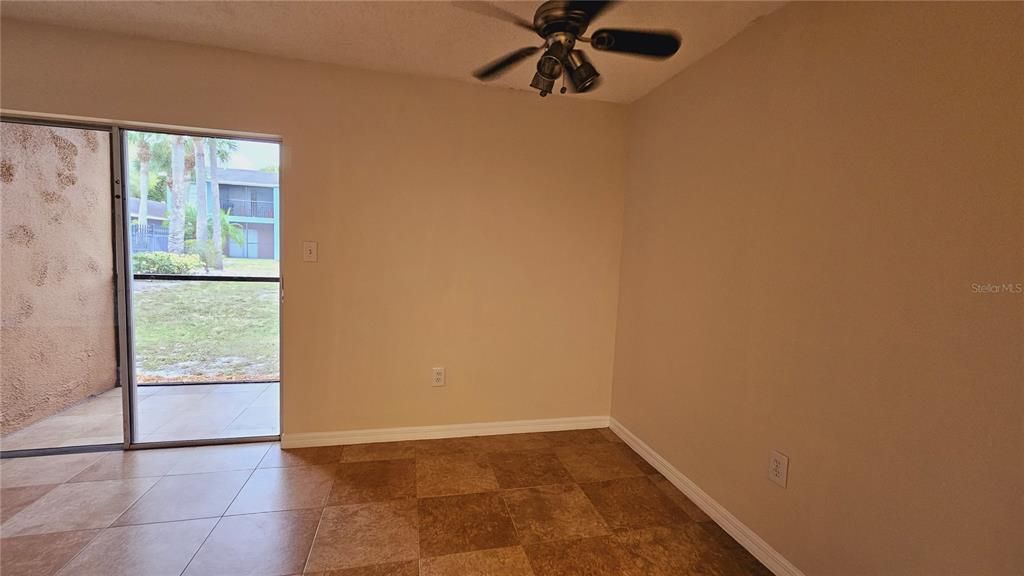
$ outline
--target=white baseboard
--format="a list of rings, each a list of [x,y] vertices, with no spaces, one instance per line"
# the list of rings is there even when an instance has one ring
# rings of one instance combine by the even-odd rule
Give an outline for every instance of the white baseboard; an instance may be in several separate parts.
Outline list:
[[[292,448],[357,444],[381,442],[475,436],[597,428],[609,427],[609,416],[593,416],[530,420],[427,426],[306,433],[286,433],[281,435],[281,447]]]
[[[742,522],[661,456],[615,419],[610,418],[610,427],[617,435],[654,467],[748,551],[777,576],[805,576],[802,572]]]

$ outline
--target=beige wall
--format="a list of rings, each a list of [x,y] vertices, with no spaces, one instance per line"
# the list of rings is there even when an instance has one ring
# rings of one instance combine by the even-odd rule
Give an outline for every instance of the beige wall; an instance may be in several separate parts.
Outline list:
[[[111,235],[109,133],[4,123],[0,131],[2,154],[0,161],[0,338],[0,435],[10,433],[60,410],[85,397],[113,388],[116,382],[116,357],[113,256]]]
[[[283,431],[287,433],[600,415],[609,413],[624,181],[624,108],[615,105],[558,99],[465,84],[351,70],[188,45],[147,41],[3,21],[1,105],[6,109],[274,134],[282,136],[283,271],[286,298],[283,307]],[[319,264],[301,261],[302,240],[319,241]],[[430,388],[430,368],[441,364],[448,369],[448,387]]]
[[[1021,561],[1024,436],[1024,294],[974,294],[972,284],[1024,283],[1024,5],[847,3],[792,5],[768,16],[631,108],[626,214],[612,415],[809,575],[1005,576],[1024,573]],[[791,457],[789,487],[783,491],[765,477],[771,448]]]

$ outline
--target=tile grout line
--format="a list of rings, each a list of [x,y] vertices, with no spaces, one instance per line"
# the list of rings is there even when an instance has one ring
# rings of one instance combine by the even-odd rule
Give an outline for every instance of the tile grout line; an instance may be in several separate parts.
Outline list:
[[[266,451],[260,458],[254,466],[246,480],[241,486],[235,495],[225,508],[223,513],[219,516],[223,517],[237,499],[248,483],[259,469],[259,465],[267,455],[272,445],[268,444]]]
[[[184,566],[178,576],[184,575],[198,554],[224,518],[223,515],[217,518],[217,522],[213,525],[208,533]]]
[[[101,535],[106,528],[97,529],[97,533],[85,543],[80,550],[57,569],[54,573],[55,576],[60,576],[64,569],[74,561],[77,557],[81,555],[88,546],[97,538]]]
[[[136,480],[148,478],[156,478],[152,485],[134,500],[123,510],[106,527],[90,528],[79,530],[48,532],[29,535],[30,536],[78,532],[95,530],[96,534],[85,543],[80,550],[59,567],[54,574],[58,574],[62,571],[83,553],[93,541],[106,531],[115,528],[167,523],[172,522],[177,522],[181,520],[154,522],[121,526],[113,526],[117,521],[140,500],[148,494],[165,477],[170,475],[166,472],[156,476],[123,477],[101,480],[97,480],[73,482],[72,480],[82,473],[110,455],[108,454],[100,457],[94,462],[71,477],[55,485],[53,489],[63,485],[73,484],[78,485],[94,482],[103,482]],[[195,518],[189,520],[204,519],[208,518]],[[126,451],[121,451],[122,457]]]
[[[166,439],[153,438],[153,436],[157,436],[162,429],[174,423],[175,419],[172,417],[159,426],[150,433],[151,438],[143,440],[150,441],[170,441],[183,440],[180,438],[164,438]],[[208,397],[212,395],[212,392],[208,391],[195,400],[195,404],[201,406],[205,403]],[[174,412],[183,412],[182,407],[177,408]],[[223,431],[223,428],[214,433],[217,434]],[[165,396],[177,396],[174,394],[168,394]]]
[[[225,438],[232,438],[237,437],[226,433],[231,425],[249,408],[255,403],[259,396],[258,394],[252,401],[241,409],[232,419],[228,424],[219,427],[214,434],[218,434]],[[144,438],[145,441],[149,441],[160,440],[154,437],[164,428],[172,424],[174,419],[170,418],[148,434],[149,438]],[[215,391],[211,390],[203,393],[194,403],[201,406],[207,404],[210,399],[218,396]],[[164,394],[161,396],[177,396],[177,394]],[[169,438],[166,440],[183,440],[180,438]],[[178,412],[182,411],[180,407],[174,410]],[[155,397],[161,394],[154,394]]]
[[[503,493],[498,491],[499,498],[502,502],[506,512],[513,527],[519,546],[523,546],[522,536],[515,521],[515,519],[511,512],[507,501]]]
[[[332,492],[337,479],[336,474],[332,476],[332,481],[331,488],[328,492],[324,500],[324,504],[321,508],[320,518],[318,520],[317,525],[312,538],[310,541],[309,550],[307,551],[306,558],[303,564],[301,573],[305,574],[309,563],[316,540],[321,528],[325,512]],[[339,454],[339,458],[337,462],[335,462],[335,471],[337,471],[337,466],[343,463],[342,459],[344,451],[344,447],[342,447],[342,454]]]
[[[221,432],[226,432],[230,428],[232,424],[238,420],[245,411],[252,407],[252,406],[263,392],[262,390],[258,395],[237,414],[226,426],[224,426]],[[268,388],[264,388],[264,392],[265,390]]]
[[[135,528],[144,526],[164,524],[169,524],[185,522],[189,522],[197,520],[203,520],[218,519],[223,516],[203,516],[199,517],[168,520],[162,520],[132,524],[126,524],[115,526],[111,525],[111,526],[102,530],[121,528]]]
[[[107,526],[95,529],[97,530],[96,535],[92,538],[73,556],[66,561],[55,573],[58,575],[79,556],[87,549],[89,545],[103,534],[103,532],[111,528],[116,521],[139,500],[155,487],[159,480],[157,480],[146,490],[135,499],[110,522]],[[123,478],[119,480],[133,480],[136,478]],[[68,479],[59,485],[65,485],[69,483]],[[54,534],[58,534],[62,532],[54,532]],[[95,462],[99,462],[100,458]]]
[[[326,508],[326,506],[321,509],[320,519],[319,517],[316,528],[314,531],[313,537],[310,542],[309,550],[307,552],[305,561],[304,561],[301,574],[305,574],[308,566],[317,537],[319,534]]]
[[[205,544],[223,519],[226,513],[234,503],[238,496],[255,473],[259,465],[269,452],[270,446],[268,444],[267,450],[256,463],[245,481],[240,486],[238,491],[219,516],[217,521],[189,559],[179,574],[181,576],[185,573]]]

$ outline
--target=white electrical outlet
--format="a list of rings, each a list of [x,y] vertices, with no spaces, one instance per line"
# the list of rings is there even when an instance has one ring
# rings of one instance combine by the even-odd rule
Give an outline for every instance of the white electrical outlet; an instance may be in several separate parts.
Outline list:
[[[434,387],[438,387],[445,386],[445,367],[433,367],[432,370],[432,376],[431,385]]]
[[[789,460],[787,456],[777,451],[773,450],[770,456],[768,475],[771,480],[784,488],[787,486]]]

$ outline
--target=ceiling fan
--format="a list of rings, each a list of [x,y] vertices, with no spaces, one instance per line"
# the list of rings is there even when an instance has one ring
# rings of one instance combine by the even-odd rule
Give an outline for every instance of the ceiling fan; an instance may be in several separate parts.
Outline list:
[[[535,14],[532,23],[491,3],[463,1],[453,3],[458,7],[504,20],[535,33],[545,40],[543,45],[522,48],[490,63],[472,73],[478,80],[487,81],[497,78],[516,64],[540,51],[544,51],[536,66],[536,72],[530,85],[539,91],[542,97],[552,92],[556,81],[564,75],[574,92],[583,93],[596,87],[600,75],[582,50],[576,49],[576,42],[588,43],[596,50],[664,59],[676,54],[681,44],[679,35],[671,31],[647,31],[605,28],[597,30],[589,37],[584,35],[592,21],[617,2],[589,0],[549,0],[540,5]],[[565,81],[559,92],[566,93]]]

